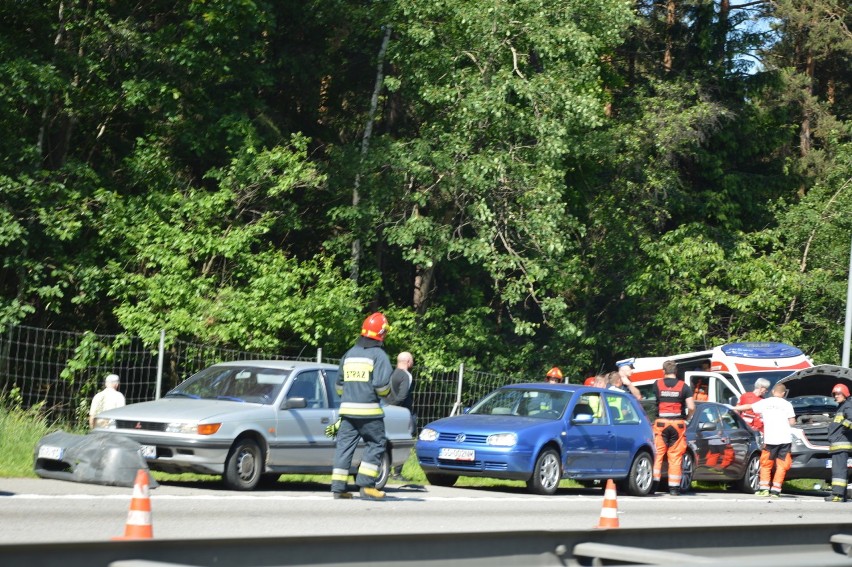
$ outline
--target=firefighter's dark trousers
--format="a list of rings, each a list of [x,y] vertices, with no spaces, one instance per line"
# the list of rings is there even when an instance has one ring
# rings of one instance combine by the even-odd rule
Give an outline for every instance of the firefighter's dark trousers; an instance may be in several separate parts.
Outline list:
[[[355,484],[362,488],[374,487],[378,478],[380,465],[386,449],[386,439],[384,422],[382,417],[374,418],[356,418],[342,415],[340,427],[338,431],[332,475],[332,492],[345,492],[347,485],[352,460],[359,441],[362,437],[366,445],[363,456],[356,475]]]

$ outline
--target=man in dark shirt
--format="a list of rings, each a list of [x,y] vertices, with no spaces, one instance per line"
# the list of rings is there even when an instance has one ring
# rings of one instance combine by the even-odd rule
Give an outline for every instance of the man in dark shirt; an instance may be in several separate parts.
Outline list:
[[[413,389],[414,382],[411,370],[414,362],[412,353],[403,351],[397,356],[397,365],[390,378],[391,391],[386,400],[388,404],[407,408],[411,412],[410,423],[410,431],[413,438],[416,434],[416,418],[413,407]],[[400,465],[391,470],[391,478],[395,480],[407,480],[402,475],[402,466]]]

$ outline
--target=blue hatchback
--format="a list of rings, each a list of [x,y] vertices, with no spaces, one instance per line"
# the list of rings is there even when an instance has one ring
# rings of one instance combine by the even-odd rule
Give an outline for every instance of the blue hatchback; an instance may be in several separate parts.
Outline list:
[[[651,425],[637,400],[628,393],[576,385],[537,383],[508,385],[489,394],[464,414],[434,421],[424,427],[415,445],[419,463],[430,483],[441,486],[452,486],[460,475],[526,481],[529,491],[540,494],[555,494],[561,479],[573,479],[585,483],[589,481],[614,479],[622,491],[632,495],[646,495],[651,491],[654,447]]]

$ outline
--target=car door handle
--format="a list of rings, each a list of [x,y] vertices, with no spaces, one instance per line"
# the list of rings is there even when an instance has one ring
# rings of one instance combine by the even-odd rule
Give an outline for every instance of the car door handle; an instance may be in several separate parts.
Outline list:
[[[330,419],[328,418],[322,418],[321,421],[322,424],[326,424],[330,423]]]

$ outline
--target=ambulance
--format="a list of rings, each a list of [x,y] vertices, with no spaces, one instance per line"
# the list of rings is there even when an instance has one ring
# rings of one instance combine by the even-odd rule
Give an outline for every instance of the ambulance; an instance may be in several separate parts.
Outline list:
[[[766,378],[773,384],[797,371],[814,366],[812,360],[796,347],[778,342],[738,342],[723,345],[707,350],[662,357],[646,357],[634,358],[632,362],[634,370],[630,380],[641,392],[645,408],[655,402],[653,383],[663,377],[662,363],[667,360],[674,360],[677,364],[677,375],[692,387],[695,401],[711,401],[734,405],[742,394],[753,390],[755,381],[759,378]]]

